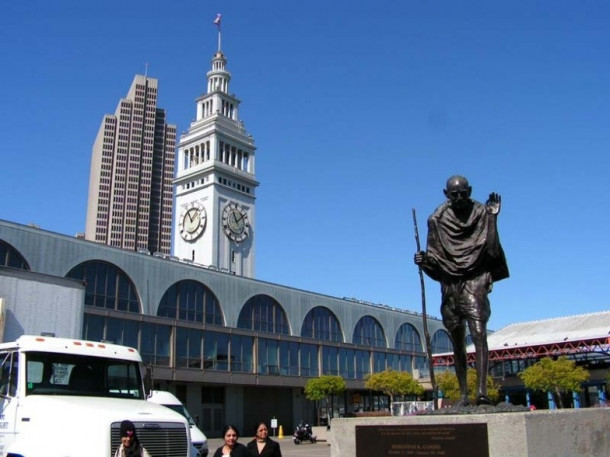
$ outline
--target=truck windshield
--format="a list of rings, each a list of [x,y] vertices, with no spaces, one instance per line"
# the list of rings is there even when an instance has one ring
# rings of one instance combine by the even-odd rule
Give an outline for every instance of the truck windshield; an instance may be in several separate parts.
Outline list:
[[[165,404],[162,406],[164,406],[172,410],[177,412],[183,416],[187,419],[190,425],[195,426],[196,424],[192,417],[186,408],[182,405],[173,405]]]
[[[135,362],[101,357],[95,357],[60,353],[40,352],[27,352],[26,357],[26,395],[61,395],[107,397],[145,399],[144,395],[139,364]]]

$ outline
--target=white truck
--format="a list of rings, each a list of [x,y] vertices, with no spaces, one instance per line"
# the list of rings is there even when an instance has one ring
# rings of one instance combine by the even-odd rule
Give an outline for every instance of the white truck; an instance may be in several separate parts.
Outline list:
[[[198,457],[208,457],[208,447],[207,438],[203,432],[199,428],[189,412],[176,396],[167,391],[153,390],[149,392],[147,400],[162,405],[183,415],[188,421],[190,425],[191,442],[197,451]]]
[[[146,401],[142,372],[142,360],[137,350],[119,345],[72,339],[23,335],[13,342],[0,344],[0,457],[112,457],[120,444],[120,422],[128,418],[135,424],[139,440],[153,457],[188,457],[191,450],[189,423],[183,416],[160,405]]]

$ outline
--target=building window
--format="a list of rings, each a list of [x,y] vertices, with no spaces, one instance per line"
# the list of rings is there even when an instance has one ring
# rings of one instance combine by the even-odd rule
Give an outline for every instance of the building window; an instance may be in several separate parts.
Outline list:
[[[355,350],[356,368],[356,379],[364,379],[367,375],[371,373],[370,362],[370,355],[368,351],[362,350]]]
[[[400,370],[403,371],[407,371],[412,374],[413,374],[413,356],[409,355],[401,354],[399,357]]]
[[[132,347],[138,349],[144,362],[148,364],[153,364],[166,367],[170,365],[171,332],[171,327],[167,325],[161,325],[141,322],[133,320],[107,317],[85,313],[83,324],[83,339],[94,341],[110,341],[116,344]]]
[[[405,323],[400,326],[396,335],[395,342],[395,349],[403,350],[411,352],[423,352],[423,348],[420,336],[418,332],[412,324]]]
[[[385,336],[381,326],[377,320],[370,316],[364,316],[357,323],[354,331],[353,340],[354,344],[377,347],[387,347]]]
[[[228,371],[229,363],[229,335],[220,333],[210,332],[204,332],[204,370],[223,371]]]
[[[336,317],[329,309],[321,306],[311,309],[305,317],[302,329],[301,336],[311,338],[327,341],[342,342],[343,340],[343,336],[338,319]]]
[[[316,345],[308,344],[301,344],[300,357],[301,372],[301,376],[306,377],[318,377],[318,348]]]
[[[355,366],[355,350],[353,349],[341,348],[339,351],[339,374],[345,379],[356,379]]]
[[[258,364],[257,371],[259,374],[280,375],[279,362],[279,342],[280,341],[262,338],[258,338]]]
[[[432,353],[445,353],[453,351],[453,346],[448,333],[442,329],[438,329],[434,334],[431,341],[431,345]]]
[[[387,368],[396,371],[401,371],[400,362],[400,355],[395,353],[386,353]]]
[[[166,291],[161,300],[157,314],[159,317],[167,317],[186,321],[203,322],[207,324],[223,325],[223,319],[220,307],[217,299],[213,293],[204,285],[194,280],[183,280],[173,285]]]
[[[26,270],[30,270],[29,264],[27,262],[21,254],[9,244],[2,240],[0,240],[0,266],[6,266],[19,269]]]
[[[295,342],[281,341],[280,344],[280,374],[285,375],[294,376],[298,376],[299,372],[299,344]]]
[[[420,355],[422,356],[415,356],[413,360],[415,365],[414,368],[418,370],[419,374],[417,377],[415,371],[413,374],[416,379],[428,372],[429,368],[428,360],[426,356],[424,355]]]
[[[201,330],[177,327],[176,330],[176,368],[187,368],[202,369],[202,349],[203,333]]]
[[[238,335],[232,334],[230,338],[230,368],[231,372],[239,372],[252,373],[253,369],[253,354],[254,340],[251,336]]]
[[[339,375],[339,350],[337,347],[329,346],[322,346],[322,375],[331,375],[335,376]]]
[[[135,321],[114,318],[106,317],[105,334],[102,340],[135,348],[139,347],[139,323]]]
[[[237,328],[270,333],[291,334],[285,312],[279,303],[272,298],[266,295],[256,295],[248,300],[243,307],[238,319]]]
[[[104,341],[105,322],[105,318],[101,316],[85,314],[83,322],[83,331],[82,338],[86,340],[95,341]]]
[[[373,352],[373,372],[376,373],[386,370],[386,353],[377,352]]]
[[[85,295],[85,305],[130,312],[139,313],[141,309],[137,292],[133,283],[129,277],[121,270],[117,267],[109,263],[100,261],[87,261],[73,268],[65,277],[82,280],[85,284],[86,288]]]
[[[141,323],[141,339],[139,349],[142,359],[145,364],[151,364],[163,366],[170,366],[171,333],[171,327],[166,325],[162,325],[150,323]]]

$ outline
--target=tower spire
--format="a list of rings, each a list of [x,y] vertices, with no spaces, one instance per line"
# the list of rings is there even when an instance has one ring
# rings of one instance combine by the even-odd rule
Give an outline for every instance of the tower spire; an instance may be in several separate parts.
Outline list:
[[[219,12],[213,22],[218,27],[218,49],[212,60],[212,69],[207,74],[208,83],[207,84],[207,93],[210,94],[215,91],[220,91],[229,94],[229,82],[231,78],[230,74],[226,69],[226,59],[221,50],[221,26],[222,16]],[[215,109],[221,109],[218,105]]]

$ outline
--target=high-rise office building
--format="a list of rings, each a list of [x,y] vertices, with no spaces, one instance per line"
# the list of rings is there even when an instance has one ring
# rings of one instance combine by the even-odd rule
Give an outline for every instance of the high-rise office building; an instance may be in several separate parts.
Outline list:
[[[158,80],[142,75],[136,75],[126,97],[120,100],[114,115],[105,115],[92,150],[85,239],[129,250],[141,250],[170,254],[171,244],[174,166],[176,142],[176,126],[167,124],[165,110],[157,107]]]

